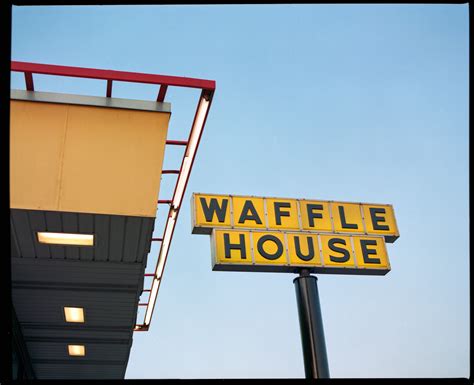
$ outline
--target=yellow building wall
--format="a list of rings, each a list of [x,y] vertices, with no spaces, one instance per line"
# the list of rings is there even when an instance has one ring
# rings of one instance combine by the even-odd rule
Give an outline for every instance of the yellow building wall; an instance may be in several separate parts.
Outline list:
[[[170,113],[51,103],[11,100],[10,131],[10,208],[152,217],[156,216],[162,167]]]

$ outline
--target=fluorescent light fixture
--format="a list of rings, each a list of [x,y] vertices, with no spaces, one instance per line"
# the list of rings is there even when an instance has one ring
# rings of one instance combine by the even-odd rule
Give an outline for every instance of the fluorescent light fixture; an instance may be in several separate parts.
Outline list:
[[[64,307],[64,311],[65,317],[66,322],[83,323],[85,322],[84,315],[84,310],[83,308],[75,307]]]
[[[149,305],[147,306],[144,323],[145,325],[149,325],[153,311],[160,283],[160,279],[154,278],[150,294],[149,301]]]
[[[194,158],[197,147],[199,137],[200,137],[203,127],[205,118],[209,107],[210,101],[203,98],[201,98],[189,139],[185,155],[177,184],[174,198],[172,203],[175,208],[178,208],[184,193],[185,185],[190,171],[192,159]]]
[[[172,209],[171,216],[170,214],[171,219],[175,221],[177,216],[178,210],[174,209],[173,211]]]
[[[193,156],[196,149],[198,140],[200,136],[203,126],[206,115],[209,107],[210,101],[205,99],[206,98],[201,98],[194,122],[190,136],[188,145],[187,147],[186,156]]]
[[[161,279],[163,273],[165,261],[166,261],[168,251],[170,246],[171,238],[173,231],[175,223],[175,218],[169,217],[167,223],[165,233],[163,237],[158,263],[155,275],[157,278]]]
[[[175,195],[172,202],[173,206],[173,207],[178,208],[181,201],[181,199],[184,193],[185,186],[190,170],[191,162],[191,158],[187,156],[186,156],[183,161],[183,162],[181,170],[177,184]]]
[[[94,242],[94,235],[90,234],[61,233],[45,232],[38,232],[37,234],[39,243],[49,244],[68,245],[93,246]]]
[[[176,187],[172,203],[173,210],[168,218],[164,235],[162,241],[158,263],[151,289],[147,308],[143,325],[147,327],[150,323],[156,300],[165,264],[178,211],[184,192],[186,183],[191,169],[191,165],[197,149],[198,141],[200,137],[210,104],[210,100],[206,100],[206,97],[201,97],[189,138],[186,150]],[[140,328],[135,327],[135,330],[139,330]]]
[[[68,352],[69,356],[85,356],[85,346],[83,345],[68,345]]]
[[[146,311],[144,323],[145,325],[149,325],[154,307],[160,283],[164,268],[165,263],[171,240],[172,233],[175,225],[175,221],[176,215],[172,215],[168,219],[166,227],[161,246],[159,258],[154,280],[153,281]],[[176,211],[172,212],[176,214]]]

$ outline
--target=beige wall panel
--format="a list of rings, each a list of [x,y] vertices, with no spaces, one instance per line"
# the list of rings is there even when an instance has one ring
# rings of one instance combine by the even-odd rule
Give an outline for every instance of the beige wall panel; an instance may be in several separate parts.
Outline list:
[[[20,208],[50,210],[56,210],[58,205],[60,178],[60,167],[66,128],[68,105],[38,103],[12,100],[10,104],[10,207],[15,208]]]
[[[110,109],[82,106],[70,106],[63,170],[59,211],[90,212],[108,214],[144,216],[155,216],[156,212],[163,158],[169,118],[170,114],[130,110]]]
[[[38,200],[32,192],[20,192],[27,197],[21,207],[12,204],[12,207],[77,212],[154,217],[156,212],[162,166],[168,125],[170,114],[166,113],[72,105],[61,105],[67,112],[67,122],[65,131],[60,138],[55,134],[55,139],[63,142],[63,150],[59,149],[60,158],[56,157],[55,163],[51,160],[51,167],[44,172],[47,178],[52,178],[51,174],[60,175],[59,189],[55,190],[49,189],[44,195],[51,195],[50,199],[44,204]],[[54,119],[49,116],[57,114],[55,107],[60,105],[50,103],[28,103],[38,105],[34,110],[35,117],[25,124],[24,130],[40,131],[44,125],[43,120]],[[42,161],[45,153],[42,139],[32,149],[33,155],[27,150],[25,159],[17,161],[12,167],[17,168],[16,163],[29,162],[18,172],[19,180],[33,171],[30,160],[32,156]],[[44,179],[36,176],[35,181],[43,187]],[[19,190],[18,186],[12,189],[12,197]],[[24,147],[25,138],[21,138],[19,147]],[[12,130],[17,131],[17,125],[12,125]],[[20,190],[26,188],[24,182]],[[50,203],[56,201],[56,205]]]

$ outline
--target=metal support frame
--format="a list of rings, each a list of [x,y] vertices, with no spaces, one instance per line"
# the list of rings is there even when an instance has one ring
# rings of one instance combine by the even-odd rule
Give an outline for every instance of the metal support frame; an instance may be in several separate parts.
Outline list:
[[[216,82],[212,80],[130,72],[55,65],[33,63],[16,61],[11,61],[11,72],[24,72],[26,88],[29,91],[34,91],[34,83],[33,74],[74,77],[102,80],[106,80],[106,97],[112,97],[113,82],[117,81],[160,85],[156,101],[163,102],[169,87],[182,87],[202,90],[197,105],[195,114],[189,134],[188,140],[166,140],[166,145],[186,146],[179,171],[175,170],[164,170],[163,174],[174,174],[178,175],[172,199],[158,200],[157,204],[169,204],[169,210],[163,236],[159,238],[152,238],[152,241],[160,241],[161,245],[154,274],[145,274],[144,277],[153,277],[152,287],[142,291],[151,293],[147,303],[139,303],[138,306],[146,306],[146,310],[144,322],[135,326],[134,331],[148,331],[151,319],[163,273],[176,222],[197,151],[216,87]]]
[[[317,277],[310,275],[309,270],[303,269],[298,277],[293,280],[295,287],[301,335],[305,372],[306,378],[330,378],[322,319],[317,283]]]

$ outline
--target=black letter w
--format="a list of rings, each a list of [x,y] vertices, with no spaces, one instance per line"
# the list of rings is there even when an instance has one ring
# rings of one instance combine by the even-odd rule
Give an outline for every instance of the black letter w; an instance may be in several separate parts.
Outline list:
[[[228,199],[222,199],[222,207],[220,207],[216,198],[211,198],[209,206],[208,206],[205,198],[200,196],[200,200],[204,215],[207,222],[212,222],[215,212],[220,223],[225,222],[225,216],[228,203]]]

